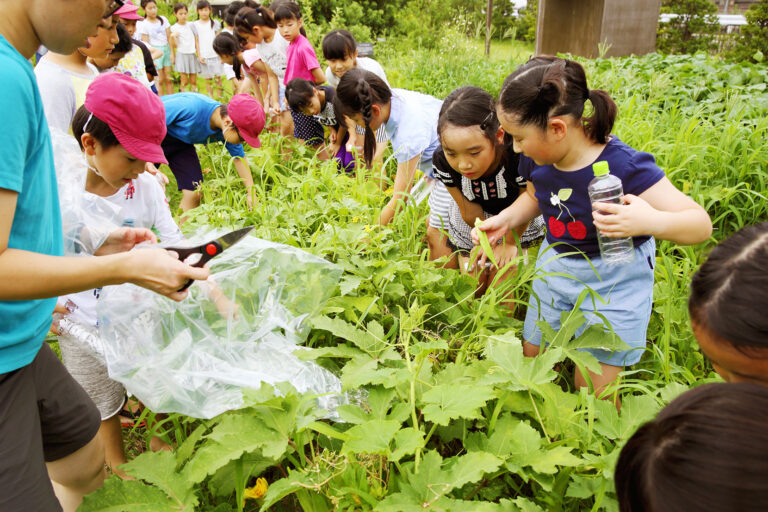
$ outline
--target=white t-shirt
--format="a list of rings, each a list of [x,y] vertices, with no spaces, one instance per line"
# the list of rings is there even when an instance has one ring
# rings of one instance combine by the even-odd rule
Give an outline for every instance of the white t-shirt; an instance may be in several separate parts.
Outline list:
[[[103,199],[121,208],[120,216],[123,226],[137,227],[150,229],[154,228],[158,234],[159,241],[165,245],[173,245],[184,239],[183,235],[173,219],[166,199],[165,192],[154,176],[148,173],[142,173],[139,177],[123,187],[114,194]],[[101,292],[100,288],[62,296],[58,302],[73,311],[69,317],[73,321],[86,326],[93,327],[97,326],[97,301]]]
[[[81,74],[73,72],[52,62],[44,56],[34,69],[38,84],[46,118],[49,126],[71,133],[71,123],[78,108],[84,104],[86,91],[91,82],[99,75],[97,68],[90,64],[86,64],[92,74]]]
[[[179,53],[186,54],[196,54],[195,38],[197,34],[195,25],[191,23],[186,23],[183,25],[177,24],[172,25],[170,29],[172,34],[178,34],[175,39],[177,50]]]
[[[167,37],[166,30],[170,28],[170,24],[167,18],[163,16],[158,16],[158,21],[152,23],[149,19],[145,19],[138,24],[137,29],[137,33],[140,37],[145,34],[149,36],[149,44],[154,47],[158,48],[169,44]],[[162,25],[159,21],[162,20]]]
[[[237,78],[235,73],[232,65],[224,63],[222,63],[222,69],[227,80],[231,80]],[[225,32],[234,35],[232,29],[225,27],[222,31],[223,34]]]
[[[381,78],[389,86],[385,73],[381,65],[376,60],[366,57],[357,57],[357,68],[372,72]],[[333,74],[329,66],[327,67],[325,72],[327,84],[335,88],[339,85],[340,78]]]
[[[268,43],[264,41],[256,46],[261,56],[262,60],[268,64],[272,70],[277,76],[280,84],[283,84],[287,65],[287,50],[290,43],[282,37],[277,29],[275,30],[273,40]]]
[[[217,57],[217,55],[213,49],[213,41],[220,28],[220,23],[214,20],[213,27],[210,20],[206,21],[198,20],[193,23],[197,32],[200,50],[200,57],[207,59]]]

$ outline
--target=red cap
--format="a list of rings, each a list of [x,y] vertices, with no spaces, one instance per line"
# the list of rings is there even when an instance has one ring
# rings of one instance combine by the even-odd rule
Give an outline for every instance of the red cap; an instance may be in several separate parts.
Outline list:
[[[239,94],[232,97],[227,108],[227,114],[234,124],[243,139],[252,147],[257,148],[261,146],[259,135],[263,129],[265,124],[265,113],[261,104],[252,96],[245,94]]]
[[[139,15],[137,12],[139,8],[130,1],[132,0],[125,0],[125,3],[113,14],[119,15],[120,19],[135,20],[144,20],[143,16]]]
[[[167,133],[164,105],[158,96],[138,81],[121,73],[110,72],[99,75],[90,85],[87,90],[84,105],[89,112],[109,126],[124,149],[137,159],[155,163],[167,163],[161,144]]]

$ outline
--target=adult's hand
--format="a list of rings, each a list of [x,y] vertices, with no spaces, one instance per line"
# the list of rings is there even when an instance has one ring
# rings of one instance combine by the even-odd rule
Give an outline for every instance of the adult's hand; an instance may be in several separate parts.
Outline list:
[[[157,248],[137,249],[125,255],[126,259],[125,264],[128,269],[130,277],[127,281],[178,301],[183,299],[188,295],[188,290],[181,292],[177,291],[190,280],[206,280],[211,272],[207,267],[193,267],[180,261],[176,253]]]

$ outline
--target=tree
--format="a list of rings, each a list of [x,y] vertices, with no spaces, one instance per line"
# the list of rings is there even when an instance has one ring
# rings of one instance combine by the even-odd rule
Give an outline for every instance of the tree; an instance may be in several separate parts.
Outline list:
[[[486,11],[486,23],[485,46],[485,53],[486,57],[490,55],[490,45],[492,25],[493,15],[493,0],[488,0]]]
[[[670,21],[659,24],[657,35],[657,50],[666,53],[695,53],[699,51],[714,51],[717,47],[715,36],[720,30],[720,25],[716,15],[718,7],[710,0],[663,0],[661,12],[675,15]]]
[[[763,61],[765,57],[768,57],[768,0],[762,0],[758,3],[753,5],[746,11],[745,16],[747,24],[742,27],[733,50],[729,53],[729,57],[740,60],[746,60],[754,62],[758,62]]]

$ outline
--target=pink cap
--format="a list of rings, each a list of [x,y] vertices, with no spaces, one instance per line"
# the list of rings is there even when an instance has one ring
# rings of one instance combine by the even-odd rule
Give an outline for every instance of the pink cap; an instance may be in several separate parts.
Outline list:
[[[167,133],[164,105],[158,96],[138,81],[121,73],[110,72],[99,75],[90,85],[87,90],[84,105],[89,112],[109,126],[124,149],[137,159],[155,163],[167,163],[161,144]]]
[[[263,129],[265,124],[265,113],[261,104],[252,96],[245,94],[238,94],[232,97],[228,104],[227,113],[243,139],[251,146],[257,148],[261,146],[259,135]]]
[[[119,15],[120,19],[135,20],[144,20],[143,16],[139,15],[137,12],[139,8],[135,5],[129,0],[125,0],[125,3],[113,14]]]

